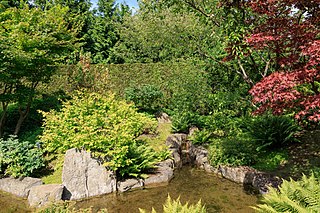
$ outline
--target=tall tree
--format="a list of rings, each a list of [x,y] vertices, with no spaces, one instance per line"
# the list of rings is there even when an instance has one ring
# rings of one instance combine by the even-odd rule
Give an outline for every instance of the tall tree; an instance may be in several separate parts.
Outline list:
[[[0,136],[2,136],[4,130],[7,108],[10,103],[17,103],[20,116],[15,129],[14,134],[18,134],[22,124],[28,114],[39,83],[48,81],[55,71],[59,62],[63,61],[68,54],[73,51],[77,30],[77,26],[72,26],[66,21],[68,13],[68,8],[58,5],[51,8],[49,10],[43,11],[37,8],[30,8],[27,4],[20,8],[9,8],[0,14],[0,61],[2,65],[0,68],[0,99],[2,106],[2,110],[0,116]]]
[[[195,15],[186,11],[176,12],[171,8],[153,8],[145,7],[140,9],[137,13],[132,16],[127,16],[120,30],[120,39],[113,50],[113,56],[117,62],[135,63],[134,62],[150,63],[171,61],[196,57],[200,58],[202,53],[205,52],[203,47],[213,37],[207,36],[212,33],[212,29],[209,24],[201,23]]]
[[[93,63],[103,63],[110,62],[110,52],[111,50],[119,39],[119,34],[118,30],[119,26],[122,22],[124,16],[129,14],[129,6],[121,4],[119,5],[115,3],[115,0],[99,0],[97,5],[99,6],[92,17],[90,28],[88,34],[88,41],[85,47],[85,51],[91,52]]]

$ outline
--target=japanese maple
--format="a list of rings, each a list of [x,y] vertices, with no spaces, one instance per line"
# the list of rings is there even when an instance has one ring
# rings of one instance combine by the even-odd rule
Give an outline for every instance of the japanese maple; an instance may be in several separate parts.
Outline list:
[[[276,114],[280,114],[290,111],[294,112],[296,119],[306,119],[318,122],[320,119],[320,67],[320,32],[319,28],[320,24],[320,0],[252,0],[247,2],[248,7],[261,16],[264,21],[256,27],[252,34],[247,37],[248,44],[256,51],[269,51],[272,62],[277,71],[264,78],[259,82],[249,91],[253,98],[253,103],[258,105],[257,113],[262,113],[270,109]]]

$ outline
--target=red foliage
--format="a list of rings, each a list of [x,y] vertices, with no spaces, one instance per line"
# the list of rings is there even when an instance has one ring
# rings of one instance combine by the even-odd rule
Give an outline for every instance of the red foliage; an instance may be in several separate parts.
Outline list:
[[[253,98],[253,103],[260,105],[256,113],[261,113],[270,109],[276,114],[280,114],[287,110],[293,110],[297,119],[302,119],[307,118],[318,123],[320,119],[320,90],[318,82],[320,82],[320,32],[319,28],[320,24],[320,0],[250,0],[247,4],[255,12],[261,15],[265,21],[263,24],[259,25],[247,39],[250,46],[258,50],[266,50],[272,53],[274,64],[279,70],[264,78],[249,91]]]

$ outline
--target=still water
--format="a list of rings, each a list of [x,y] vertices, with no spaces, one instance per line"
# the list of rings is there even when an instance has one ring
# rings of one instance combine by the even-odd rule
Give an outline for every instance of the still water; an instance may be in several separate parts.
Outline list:
[[[109,213],[132,213],[139,212],[139,208],[150,210],[153,206],[158,212],[162,212],[162,205],[167,198],[168,194],[174,199],[178,198],[179,196],[182,203],[188,201],[193,204],[198,202],[200,198],[205,205],[209,213],[219,212],[222,213],[247,213],[254,212],[250,206],[254,206],[258,201],[258,197],[246,192],[241,185],[232,182],[227,180],[205,172],[202,170],[186,167],[175,173],[175,177],[168,185],[159,187],[133,191],[119,194],[112,194],[79,201],[75,205],[76,209],[83,208],[87,208],[92,207],[93,213],[101,209],[107,209]],[[27,201],[24,199],[18,198],[6,193],[0,192],[0,213],[17,213],[32,212],[27,206]]]
[[[181,203],[188,201],[193,204],[198,202],[200,198],[207,208],[208,212],[234,213],[249,213],[255,211],[249,206],[254,206],[258,201],[258,197],[244,191],[243,186],[205,172],[202,170],[186,167],[175,173],[175,177],[167,186],[133,191],[120,194],[113,194],[85,200],[81,201],[76,204],[76,208],[86,208],[91,207],[95,211],[106,208],[109,213],[132,213],[139,212],[138,207],[150,211],[153,206],[158,212],[162,212],[162,204],[166,201],[168,194],[174,199],[180,196]]]

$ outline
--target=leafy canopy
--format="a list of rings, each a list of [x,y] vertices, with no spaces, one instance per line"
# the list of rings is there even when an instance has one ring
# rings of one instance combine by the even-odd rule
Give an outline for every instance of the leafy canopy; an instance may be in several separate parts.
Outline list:
[[[14,134],[18,133],[22,122],[26,117],[29,111],[37,87],[40,82],[48,82],[50,78],[55,72],[58,64],[66,59],[66,56],[74,49],[75,37],[77,33],[77,26],[72,26],[67,20],[68,8],[58,5],[51,8],[49,10],[43,11],[37,8],[31,8],[27,5],[24,5],[19,8],[11,7],[0,13],[0,61],[1,65],[0,72],[0,100],[2,103],[2,109],[0,123],[0,136],[2,135],[5,122],[7,107],[9,103],[18,103],[20,117]]]

